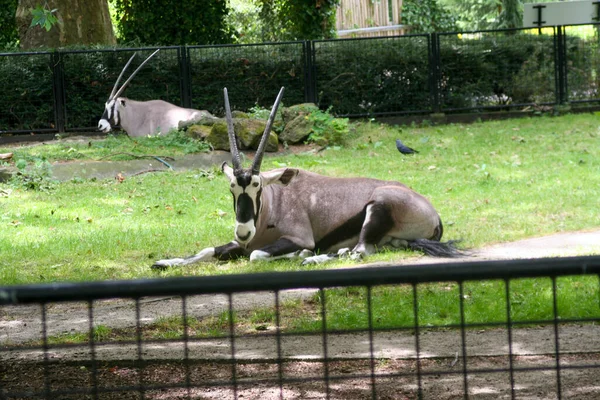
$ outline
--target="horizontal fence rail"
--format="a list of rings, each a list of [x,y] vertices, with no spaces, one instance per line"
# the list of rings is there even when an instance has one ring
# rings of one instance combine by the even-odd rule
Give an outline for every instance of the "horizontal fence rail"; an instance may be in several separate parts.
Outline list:
[[[600,66],[598,25],[574,25],[543,28],[441,33],[384,37],[237,45],[162,47],[160,53],[140,72],[125,93],[134,100],[162,99],[178,105],[222,113],[222,88],[227,86],[235,102],[233,108],[247,110],[252,107],[269,107],[272,98],[280,86],[286,86],[286,105],[313,102],[339,116],[364,117],[515,110],[530,111],[558,105],[597,105],[599,101]],[[140,52],[137,64],[155,48],[112,49],[0,54],[0,85],[3,95],[0,101],[0,137],[37,133],[94,132],[115,79],[133,52]]]
[[[598,398],[600,363],[600,256],[502,261],[483,261],[407,266],[378,266],[347,269],[106,282],[64,283],[0,287],[0,398],[85,399],[174,398],[265,398],[394,399],[517,398]]]

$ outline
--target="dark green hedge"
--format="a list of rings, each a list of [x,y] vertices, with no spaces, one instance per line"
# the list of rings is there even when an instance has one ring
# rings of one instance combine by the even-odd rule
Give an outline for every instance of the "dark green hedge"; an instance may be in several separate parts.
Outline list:
[[[442,34],[439,39],[438,69],[431,68],[430,62],[436,54],[430,45],[435,36],[421,35],[380,38],[281,43],[258,45],[236,45],[177,47],[164,48],[136,77],[123,95],[136,100],[162,99],[181,106],[189,93],[190,106],[221,115],[223,106],[222,88],[228,87],[233,109],[245,110],[255,106],[270,107],[280,87],[286,86],[285,104],[290,105],[304,102],[306,93],[311,93],[314,86],[317,103],[323,109],[330,109],[339,116],[363,116],[405,113],[458,112],[530,104],[555,104],[555,40],[553,36],[532,34],[521,31],[483,32],[476,35]],[[0,55],[0,85],[3,95],[0,99],[0,131],[56,129],[53,82],[63,82],[66,125],[67,130],[95,127],[117,76],[135,48],[60,51],[60,62],[54,66],[51,53]],[[584,39],[567,34],[566,47],[567,93],[570,101],[599,101],[600,61],[597,38]],[[153,49],[137,49],[140,53],[131,70]],[[438,108],[433,102],[435,89],[439,100]],[[437,81],[432,80],[432,72],[438,77]],[[55,71],[62,71],[62,75],[54,76]],[[190,75],[182,74],[187,68]]]
[[[53,73],[50,53],[27,54],[16,54],[0,57],[0,107],[0,131],[9,130],[32,130],[55,129],[53,90]]]
[[[19,0],[0,0],[0,48],[15,43],[18,38],[18,33],[16,25],[15,17],[18,1]]]
[[[440,35],[440,88],[442,108],[447,109],[475,108],[479,107],[551,102],[555,100],[555,79],[554,40],[552,36],[512,32],[487,32],[471,36]]]
[[[283,104],[290,105],[304,102],[305,72],[303,42],[294,42],[285,44],[213,47],[202,47],[190,48],[190,65],[193,108],[206,109],[214,113],[220,113],[223,109],[223,88],[227,86],[232,109],[246,110],[254,106],[271,107],[281,86],[286,86]]]
[[[402,36],[387,38],[357,39],[315,42],[316,90],[321,108],[327,108],[331,106],[334,112],[341,115],[372,114],[391,112],[410,112],[430,109],[430,96],[428,48],[428,36]]]

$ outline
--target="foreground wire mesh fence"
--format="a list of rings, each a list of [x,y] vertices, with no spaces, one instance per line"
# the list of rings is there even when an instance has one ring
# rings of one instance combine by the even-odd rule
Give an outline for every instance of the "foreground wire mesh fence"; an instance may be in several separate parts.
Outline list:
[[[600,257],[586,257],[359,268],[353,269],[109,282],[0,287],[0,399],[238,399],[352,399],[559,398],[594,399],[600,397],[600,295]]]

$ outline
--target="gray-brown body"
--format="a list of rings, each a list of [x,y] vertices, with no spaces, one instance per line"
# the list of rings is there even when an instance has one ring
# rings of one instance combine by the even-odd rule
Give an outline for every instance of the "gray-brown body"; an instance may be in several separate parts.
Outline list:
[[[169,131],[178,129],[179,123],[188,121],[198,119],[203,115],[210,115],[207,111],[185,108],[177,106],[162,100],[137,101],[122,97],[114,99],[115,104],[112,113],[118,113],[118,119],[120,127],[131,137],[136,137],[169,133]]]
[[[427,199],[399,182],[362,178],[335,178],[320,175],[299,169],[297,174],[287,186],[274,184],[264,187],[261,198],[265,212],[259,214],[255,239],[248,243],[247,248],[251,251],[260,249],[282,237],[288,238],[304,249],[331,252],[347,247],[354,248],[358,243],[359,235],[366,218],[367,205],[379,204],[389,206],[392,228],[385,231],[380,241],[374,245],[387,245],[393,239],[410,240],[426,238],[439,240],[441,234],[440,219],[438,213]]]

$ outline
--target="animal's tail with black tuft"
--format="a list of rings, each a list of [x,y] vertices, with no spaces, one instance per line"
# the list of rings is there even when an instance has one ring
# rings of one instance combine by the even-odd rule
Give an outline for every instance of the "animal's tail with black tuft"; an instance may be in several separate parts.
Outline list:
[[[411,250],[420,251],[430,256],[452,258],[457,257],[468,256],[469,253],[460,249],[455,245],[460,241],[452,240],[444,242],[426,239],[416,239],[414,240],[408,241],[408,246]]]

